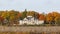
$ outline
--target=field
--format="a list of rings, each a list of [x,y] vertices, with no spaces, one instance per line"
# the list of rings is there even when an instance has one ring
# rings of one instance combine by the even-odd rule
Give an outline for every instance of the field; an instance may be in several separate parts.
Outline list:
[[[0,34],[60,34],[59,32],[52,32],[48,33],[44,32],[39,33],[29,32],[0,32]]]
[[[10,27],[6,26],[0,26],[0,34],[60,34],[60,26],[28,26],[30,27],[24,26],[8,26]]]

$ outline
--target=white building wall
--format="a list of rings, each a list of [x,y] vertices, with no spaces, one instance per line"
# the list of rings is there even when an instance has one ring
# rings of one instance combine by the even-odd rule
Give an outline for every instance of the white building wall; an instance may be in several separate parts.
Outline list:
[[[23,23],[23,21],[21,19],[19,22],[19,25],[22,25]]]
[[[18,24],[23,25],[25,23],[28,25],[33,25],[37,24],[37,25],[45,23],[44,22],[44,20],[34,20],[34,18],[31,18],[31,20],[29,20],[25,18],[24,20],[20,20],[19,22],[21,23]]]
[[[40,23],[38,24],[43,24],[44,23],[43,19],[42,21],[37,21]]]
[[[43,21],[36,20],[34,21],[21,21],[20,19],[19,23],[20,21],[19,25],[23,25],[25,22],[27,25],[31,25],[38,24],[36,25],[42,24],[45,22]]]

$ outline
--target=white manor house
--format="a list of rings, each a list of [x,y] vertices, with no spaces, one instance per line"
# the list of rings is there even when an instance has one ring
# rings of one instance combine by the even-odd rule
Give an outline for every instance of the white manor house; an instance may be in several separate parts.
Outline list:
[[[45,23],[44,22],[44,20],[33,19],[35,18],[31,16],[28,16],[26,17],[22,20],[19,21],[19,25],[25,25],[23,24],[31,25],[35,25],[36,24],[37,25]]]

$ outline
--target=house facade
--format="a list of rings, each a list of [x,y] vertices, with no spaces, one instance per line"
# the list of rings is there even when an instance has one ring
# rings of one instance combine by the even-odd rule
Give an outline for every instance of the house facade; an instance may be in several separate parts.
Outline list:
[[[35,18],[31,16],[28,16],[22,20],[19,21],[19,25],[25,25],[23,24],[31,25],[35,25],[36,24],[37,25],[45,23],[44,22],[44,20],[33,19]]]

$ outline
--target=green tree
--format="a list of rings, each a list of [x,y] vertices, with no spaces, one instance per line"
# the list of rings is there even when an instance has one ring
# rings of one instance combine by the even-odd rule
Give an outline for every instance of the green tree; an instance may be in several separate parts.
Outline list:
[[[34,14],[34,18],[37,19],[39,19],[39,13],[35,12]]]
[[[27,10],[25,8],[25,11],[21,13],[23,15],[19,18],[23,19],[28,16],[25,14],[27,14]]]

